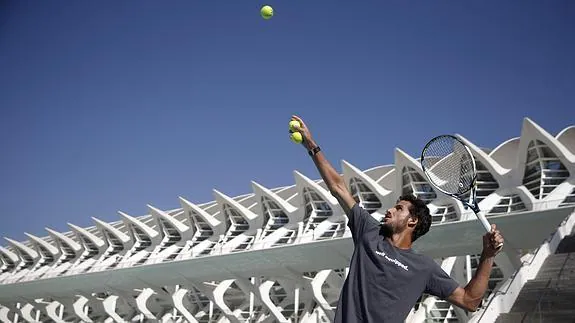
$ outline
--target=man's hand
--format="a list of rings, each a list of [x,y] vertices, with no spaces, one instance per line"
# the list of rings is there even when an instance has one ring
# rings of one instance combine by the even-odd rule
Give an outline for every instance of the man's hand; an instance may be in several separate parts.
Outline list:
[[[497,255],[501,251],[503,243],[504,243],[504,239],[499,230],[497,230],[496,225],[492,223],[491,228],[491,232],[487,233],[483,236],[483,253],[482,253],[484,257],[493,257]]]
[[[301,118],[295,115],[293,115],[291,119],[291,120],[295,120],[299,122],[300,123],[300,127],[294,127],[295,131],[300,132],[302,135],[303,139],[302,144],[307,150],[311,150],[311,149],[316,147],[317,146],[312,137],[311,133],[309,129]],[[291,129],[290,132],[292,132]]]

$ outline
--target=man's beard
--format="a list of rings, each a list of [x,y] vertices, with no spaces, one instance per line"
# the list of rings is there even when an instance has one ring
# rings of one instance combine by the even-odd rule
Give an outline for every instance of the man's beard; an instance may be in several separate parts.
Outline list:
[[[381,223],[379,234],[385,237],[392,237],[394,232],[394,229],[392,225],[387,223]]]

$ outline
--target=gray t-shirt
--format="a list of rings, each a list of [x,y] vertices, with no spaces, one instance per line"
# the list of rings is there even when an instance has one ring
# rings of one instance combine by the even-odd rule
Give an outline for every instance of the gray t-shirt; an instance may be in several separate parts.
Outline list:
[[[416,253],[412,250],[405,250],[394,247],[389,241],[379,234],[380,223],[356,203],[348,216],[349,220],[348,225],[351,230],[355,246],[351,261],[348,275],[343,286],[339,300],[335,317],[335,323],[368,322],[383,322],[388,323],[403,322],[423,292],[444,299],[451,295],[458,285],[432,258]]]

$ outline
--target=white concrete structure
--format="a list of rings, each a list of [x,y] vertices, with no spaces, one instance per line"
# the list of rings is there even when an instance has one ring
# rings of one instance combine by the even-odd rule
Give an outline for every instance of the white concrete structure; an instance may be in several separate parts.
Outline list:
[[[94,226],[85,229],[69,223],[71,232],[61,233],[47,228],[48,236],[40,237],[27,234],[30,239],[22,242],[7,238],[5,246],[0,247],[0,322],[331,322],[353,246],[342,209],[323,183],[295,172],[295,185],[271,189],[253,182],[253,193],[236,197],[214,190],[214,201],[200,205],[179,197],[180,208],[164,211],[148,204],[149,215],[132,216],[119,211],[120,221],[109,223],[94,218]],[[525,118],[520,137],[508,140],[492,150],[477,147],[465,138],[477,160],[480,171],[478,185],[479,206],[505,233],[508,243],[515,248],[498,256],[490,281],[490,292],[505,286],[505,293],[491,294],[487,315],[481,311],[472,315],[443,301],[424,295],[408,318],[407,322],[424,322],[428,317],[439,321],[492,321],[498,312],[508,310],[524,280],[516,279],[516,272],[536,273],[545,256],[538,247],[557,242],[557,236],[546,242],[557,230],[563,235],[571,232],[575,219],[572,215],[575,204],[575,126],[569,127],[554,136]],[[463,285],[471,278],[477,265],[483,229],[472,214],[459,202],[436,191],[427,183],[417,160],[397,148],[395,152],[395,164],[376,167],[362,171],[346,161],[342,162],[343,178],[355,197],[378,220],[401,194],[412,193],[426,200],[432,212],[434,224],[430,232],[415,244],[416,249],[435,258],[449,274]]]

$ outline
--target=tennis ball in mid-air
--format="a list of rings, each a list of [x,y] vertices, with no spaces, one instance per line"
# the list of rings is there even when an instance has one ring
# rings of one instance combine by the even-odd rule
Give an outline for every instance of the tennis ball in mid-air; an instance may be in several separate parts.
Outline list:
[[[299,132],[294,132],[290,134],[290,137],[293,142],[297,144],[300,144],[303,140],[302,134]]]
[[[297,128],[301,127],[300,123],[296,120],[291,120],[289,123],[289,129],[292,131],[296,131],[297,129]]]
[[[266,5],[261,8],[260,13],[263,18],[267,20],[268,19],[272,18],[274,14],[273,8],[271,6],[267,5]]]

